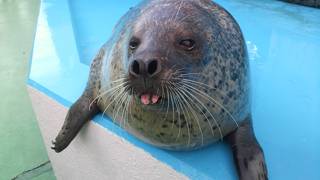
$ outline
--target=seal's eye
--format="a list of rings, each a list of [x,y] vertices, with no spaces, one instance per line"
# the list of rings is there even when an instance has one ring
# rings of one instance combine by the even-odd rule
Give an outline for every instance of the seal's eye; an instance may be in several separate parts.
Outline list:
[[[185,40],[181,40],[179,44],[181,45],[179,46],[182,46],[185,50],[190,51],[194,49],[195,45],[195,41],[191,39],[183,39]]]
[[[137,38],[132,38],[129,44],[129,46],[130,50],[134,50],[139,46],[140,42]]]

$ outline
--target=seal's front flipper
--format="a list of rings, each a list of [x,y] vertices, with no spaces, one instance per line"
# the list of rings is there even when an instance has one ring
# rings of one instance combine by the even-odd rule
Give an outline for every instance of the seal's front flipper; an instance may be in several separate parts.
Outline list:
[[[251,117],[249,117],[241,123],[237,129],[226,137],[227,142],[229,143],[232,148],[234,159],[240,180],[268,180],[267,170],[266,166],[263,152],[260,146],[255,137],[252,126]]]
[[[67,115],[61,130],[60,131],[58,135],[52,143],[53,143],[53,145],[52,149],[56,151],[56,152],[60,152],[66,148],[74,138],[86,122],[92,118],[93,116],[99,112],[99,110],[96,104],[97,103],[92,103],[91,107],[90,104],[92,101],[92,99],[85,90],[85,92],[70,108]]]

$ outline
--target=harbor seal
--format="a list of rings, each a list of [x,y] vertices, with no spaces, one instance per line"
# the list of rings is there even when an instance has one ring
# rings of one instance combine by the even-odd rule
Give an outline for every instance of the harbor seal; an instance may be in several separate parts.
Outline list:
[[[141,3],[123,16],[113,31],[113,35],[101,49],[91,64],[89,79],[83,95],[71,106],[61,130],[53,143],[53,148],[57,153],[65,149],[87,121],[100,112],[112,117],[113,121],[130,133],[145,142],[164,149],[180,151],[199,149],[223,139],[230,144],[240,179],[267,179],[267,172],[263,152],[254,135],[252,127],[250,108],[250,89],[249,66],[245,42],[239,26],[234,19],[226,10],[209,0],[148,0]]]

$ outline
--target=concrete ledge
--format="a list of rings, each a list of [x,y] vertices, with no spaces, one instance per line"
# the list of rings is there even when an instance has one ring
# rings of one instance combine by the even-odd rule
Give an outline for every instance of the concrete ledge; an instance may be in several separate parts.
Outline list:
[[[91,121],[83,128],[78,136],[74,140],[66,150],[58,154],[51,150],[51,140],[53,140],[61,127],[68,109],[46,95],[30,86],[27,87],[38,122],[56,177],[62,180],[71,180],[88,179],[92,180],[111,179],[185,179],[189,178],[177,172],[165,164],[157,160],[149,154],[116,135],[99,125]]]

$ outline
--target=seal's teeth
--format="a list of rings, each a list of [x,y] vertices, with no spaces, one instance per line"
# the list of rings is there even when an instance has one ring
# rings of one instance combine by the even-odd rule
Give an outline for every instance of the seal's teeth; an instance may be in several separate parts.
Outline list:
[[[157,95],[152,95],[152,100],[151,98],[152,104],[153,104],[157,103],[159,100],[159,96]]]
[[[150,103],[150,95],[148,94],[145,94],[141,95],[141,102],[145,105],[151,104]]]
[[[160,96],[159,95],[151,94],[145,93],[147,94],[142,94],[140,97],[141,103],[145,105],[154,104],[158,103],[160,99]]]

